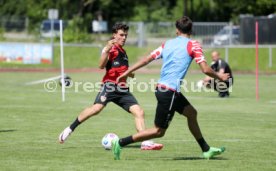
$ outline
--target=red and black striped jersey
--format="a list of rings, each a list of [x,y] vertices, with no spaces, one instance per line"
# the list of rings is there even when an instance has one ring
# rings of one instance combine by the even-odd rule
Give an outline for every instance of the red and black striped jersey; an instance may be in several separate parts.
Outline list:
[[[128,57],[125,51],[121,46],[115,45],[114,45],[109,52],[108,61],[106,65],[106,73],[103,78],[102,81],[103,83],[107,82],[111,82],[116,83],[116,79],[125,72],[128,68]],[[122,82],[125,83],[126,81],[126,79],[122,79],[121,83]]]

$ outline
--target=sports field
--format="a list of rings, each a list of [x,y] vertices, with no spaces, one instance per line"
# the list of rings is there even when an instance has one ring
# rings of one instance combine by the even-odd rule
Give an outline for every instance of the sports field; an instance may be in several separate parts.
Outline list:
[[[43,170],[72,171],[81,170],[104,171],[108,170],[129,171],[159,171],[214,170],[253,171],[275,170],[276,144],[276,94],[275,87],[276,75],[260,75],[260,99],[257,103],[255,96],[255,80],[254,75],[235,75],[235,82],[230,98],[224,99],[218,98],[215,92],[192,92],[190,84],[204,76],[200,74],[188,74],[188,93],[183,92],[194,106],[198,109],[200,125],[206,140],[213,146],[226,146],[226,151],[223,155],[211,160],[202,159],[200,149],[188,130],[185,118],[176,114],[165,137],[156,140],[156,142],[163,143],[165,147],[160,151],[140,151],[138,143],[123,149],[120,161],[114,161],[111,152],[104,150],[101,146],[101,139],[107,132],[113,132],[121,137],[126,136],[135,132],[134,123],[132,116],[113,104],[109,104],[100,115],[88,120],[75,131],[65,144],[61,145],[56,141],[60,132],[73,121],[83,108],[93,103],[96,94],[91,87],[87,89],[80,85],[77,89],[75,86],[66,90],[66,102],[61,102],[61,90],[59,86],[55,92],[47,92],[42,84],[25,86],[24,83],[51,77],[58,75],[58,73],[28,73],[16,72],[12,73],[0,73],[0,156],[0,170],[7,171]],[[148,127],[152,127],[156,103],[154,93],[150,91],[139,92],[134,89],[134,94],[146,112],[146,123]],[[100,80],[102,73],[69,73],[74,82],[94,83]],[[158,79],[158,74],[137,74],[137,82],[149,82],[151,78]]]

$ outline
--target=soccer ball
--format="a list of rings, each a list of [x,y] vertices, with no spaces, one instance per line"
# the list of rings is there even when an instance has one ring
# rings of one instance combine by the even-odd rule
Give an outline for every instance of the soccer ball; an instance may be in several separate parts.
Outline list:
[[[64,79],[65,87],[69,87],[72,83],[72,80],[70,76],[65,75]],[[62,85],[62,80],[60,77],[59,84],[61,87]]]
[[[111,150],[112,148],[112,140],[116,139],[120,139],[119,138],[115,133],[107,133],[102,139],[102,146],[103,146],[105,150]]]

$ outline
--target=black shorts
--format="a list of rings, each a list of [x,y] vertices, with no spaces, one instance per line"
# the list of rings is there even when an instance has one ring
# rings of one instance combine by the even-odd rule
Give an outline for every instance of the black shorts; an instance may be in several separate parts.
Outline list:
[[[113,102],[128,112],[130,112],[129,109],[132,105],[138,104],[138,103],[134,96],[130,93],[128,88],[125,88],[119,87],[115,84],[110,82],[105,82],[101,88],[101,90],[98,94],[95,100],[94,104],[100,104],[107,105],[107,103],[112,102]]]
[[[190,102],[185,98],[181,92],[177,92],[170,90],[158,87],[156,90],[155,94],[158,102],[157,105],[155,117],[155,125],[161,128],[166,129],[167,129],[173,117],[176,110],[179,114],[183,114],[183,111],[186,106],[190,105]]]

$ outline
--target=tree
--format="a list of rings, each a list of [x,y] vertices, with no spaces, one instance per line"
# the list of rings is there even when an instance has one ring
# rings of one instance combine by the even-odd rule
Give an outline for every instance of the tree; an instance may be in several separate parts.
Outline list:
[[[218,16],[218,20],[222,21],[226,21],[230,20],[235,21],[237,22],[240,14],[251,14],[256,16],[265,15],[271,14],[276,12],[276,1],[274,0],[248,0],[244,3],[241,3],[240,0],[213,0],[215,4],[216,17],[217,16]]]
[[[241,2],[240,0],[159,0],[109,0],[45,0],[41,1],[33,0],[0,0],[0,17],[7,19],[14,17],[28,17],[31,28],[37,28],[41,21],[48,18],[48,9],[54,8],[59,10],[59,15],[61,19],[68,20],[74,20],[74,23],[83,31],[87,31],[91,25],[92,19],[97,19],[102,17],[103,19],[108,21],[111,26],[114,22],[131,20],[134,21],[174,21],[183,15],[185,9],[187,15],[195,21],[238,21],[239,16],[240,14],[267,15],[276,12],[276,0],[249,0]]]

